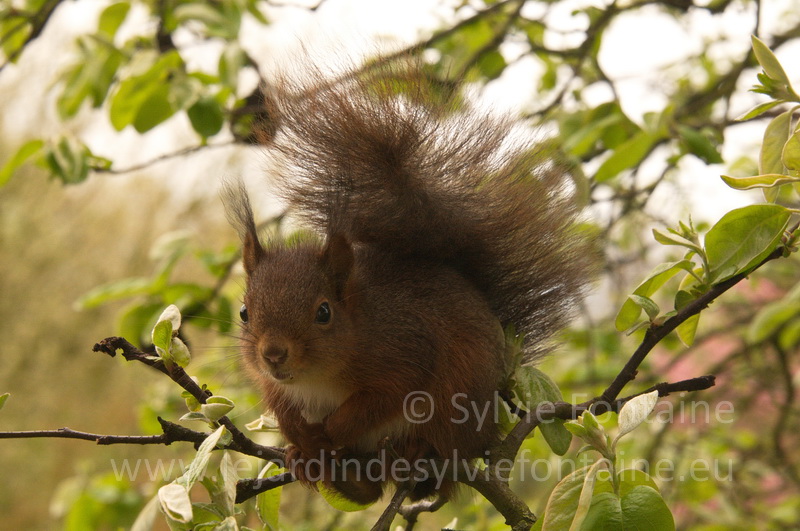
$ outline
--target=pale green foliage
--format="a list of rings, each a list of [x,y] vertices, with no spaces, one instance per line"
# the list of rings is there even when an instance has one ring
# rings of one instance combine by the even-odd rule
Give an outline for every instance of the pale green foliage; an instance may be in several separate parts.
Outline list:
[[[550,377],[537,368],[526,366],[521,366],[517,368],[515,379],[517,385],[512,389],[518,401],[528,410],[535,410],[540,404],[549,402],[551,403],[563,401],[562,393],[556,384]],[[544,438],[554,453],[558,455],[563,455],[568,451],[572,439],[569,433],[564,427],[564,421],[556,419],[541,422],[539,428]],[[530,432],[529,437],[533,436],[535,432]]]
[[[500,78],[515,61],[500,46],[510,41],[530,47],[526,56],[542,67],[529,119],[559,133],[561,157],[572,166],[570,175],[584,203],[612,202],[619,214],[593,231],[626,260],[645,248],[641,212],[656,184],[642,184],[645,164],[663,156],[667,181],[685,156],[710,164],[720,163],[726,124],[718,109],[727,108],[739,65],[746,73],[747,61],[729,67],[706,49],[689,59],[695,73],[664,83],[667,103],[643,116],[632,116],[616,91],[606,102],[584,97],[585,88],[610,84],[597,57],[606,31],[619,14],[640,9],[640,3],[621,3],[608,10],[594,6],[576,8],[575,17],[587,21],[586,40],[573,48],[553,50],[545,16],[536,20],[520,15],[524,2],[492,2],[463,23],[433,36],[421,47],[432,53],[426,65],[434,88],[449,98],[454,77],[480,84]],[[77,184],[93,174],[120,170],[118,162],[96,154],[72,119],[88,109],[117,129],[145,133],[182,116],[196,135],[197,149],[225,133],[242,145],[252,140],[256,121],[270,121],[258,112],[259,91],[242,94],[242,75],[257,73],[258,65],[238,40],[244,21],[269,24],[256,0],[182,1],[167,3],[124,1],[109,4],[99,15],[95,32],[77,37],[74,60],[54,81],[56,111],[67,126],[38,138],[24,140],[1,162],[0,187],[30,161],[64,183]],[[636,286],[616,314],[616,329],[632,333],[631,339],[621,338],[609,323],[566,331],[560,359],[566,360],[549,376],[539,369],[519,366],[519,339],[508,333],[507,387],[517,405],[528,410],[564,399],[560,388],[586,393],[613,378],[639,335],[634,330],[661,325],[715,286],[738,275],[761,276],[753,269],[780,246],[787,254],[795,250],[797,233],[786,233],[794,221],[800,180],[800,128],[796,120],[800,99],[791,84],[794,65],[782,66],[763,40],[753,39],[754,56],[763,70],[753,91],[771,98],[742,115],[741,120],[768,119],[759,155],[746,175],[722,176],[725,183],[736,189],[762,188],[768,203],[727,212],[710,227],[689,222],[651,230],[654,241],[677,253],[623,290]],[[239,257],[236,244],[211,252],[178,235],[157,248],[150,275],[123,279],[95,288],[76,303],[85,310],[119,300],[128,301],[118,319],[119,334],[142,346],[152,343],[165,365],[186,367],[189,351],[175,333],[202,326],[226,335],[231,331],[237,290],[224,288]],[[546,529],[674,529],[673,518],[653,479],[641,470],[616,470],[615,453],[619,437],[611,442],[599,422],[587,413],[579,423],[546,422],[525,445],[545,452],[542,438],[557,455],[568,455],[573,433],[604,457],[555,484],[528,489],[525,500],[534,510],[546,508],[537,526]],[[181,420],[199,420],[215,429],[197,453],[185,475],[161,488],[142,511],[133,529],[149,529],[163,511],[174,528],[237,529],[242,508],[254,510],[265,529],[277,529],[281,487],[258,495],[255,505],[233,505],[236,479],[228,453],[218,465],[208,465],[212,449],[230,440],[218,422],[232,410],[234,400],[215,395],[203,403],[184,393],[188,413]],[[685,527],[745,525],[732,491],[751,497],[762,492],[762,480],[793,469],[745,423],[735,427],[712,425],[699,437],[690,429],[667,433],[682,443],[687,455],[736,455],[741,462],[735,490],[714,481],[685,483],[665,494]],[[742,335],[758,355],[744,356],[751,365],[719,364],[732,381],[725,398],[740,393],[772,404],[791,394],[791,372],[775,374],[800,344],[798,293],[796,288],[783,297],[752,308]],[[0,35],[5,58],[19,62],[27,38],[41,29],[49,3],[26,0],[0,6]],[[205,73],[190,68],[185,51],[171,40],[177,30],[198,38],[191,44],[211,42],[221,50],[215,69]],[[762,528],[795,522],[798,492],[788,492],[784,501],[760,499],[753,506]],[[503,520],[479,499],[454,506],[461,526],[478,529],[502,526]],[[620,437],[635,428],[652,406],[634,398],[619,414]],[[695,314],[677,328],[677,337],[688,346],[710,330]],[[78,521],[105,498],[88,490],[73,502],[69,521]],[[149,22],[123,42],[117,33],[134,8],[145,10]],[[162,394],[144,401],[143,411],[152,426],[157,413],[179,414]],[[208,276],[205,282],[182,282],[179,270],[194,258]],[[789,415],[772,426],[776,441],[797,422]],[[685,351],[670,337],[659,346],[676,359]],[[504,407],[499,420],[507,434],[519,420]],[[779,287],[796,285],[796,275],[771,273]],[[627,437],[621,441],[639,455],[651,450]],[[210,503],[193,502],[199,482],[206,490]],[[170,304],[184,312],[184,322],[162,312]],[[702,504],[728,507],[733,517],[711,512]],[[635,385],[662,378],[642,370]],[[767,396],[778,380],[787,382],[784,393]],[[691,10],[725,11],[726,1]],[[252,424],[258,431],[276,429],[261,418]],[[277,475],[282,469],[267,465],[258,477]],[[754,390],[751,380],[761,375],[768,384]],[[280,235],[280,218],[268,228]],[[332,501],[339,509],[363,510]],[[670,444],[652,450],[669,453]],[[138,486],[124,486],[130,492],[142,492]],[[324,499],[336,494],[322,487]],[[670,14],[682,17],[669,3]],[[678,462],[684,456],[666,454]]]
[[[566,427],[592,449],[600,453],[601,458],[591,465],[578,469],[567,476],[558,484],[550,495],[540,527],[533,527],[545,531],[568,531],[600,529],[646,529],[656,531],[670,531],[676,528],[670,511],[660,494],[654,481],[645,472],[628,469],[617,472],[615,449],[618,441],[644,422],[655,406],[658,399],[658,391],[633,398],[624,405],[619,414],[619,433],[611,444],[603,428],[589,411],[585,412],[579,420],[567,422]]]

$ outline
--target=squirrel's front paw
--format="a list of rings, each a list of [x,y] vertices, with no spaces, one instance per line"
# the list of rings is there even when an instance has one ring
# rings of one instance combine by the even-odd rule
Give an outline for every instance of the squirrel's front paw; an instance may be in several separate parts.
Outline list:
[[[295,477],[299,482],[307,484],[313,484],[322,479],[321,461],[319,453],[316,457],[304,453],[297,445],[289,445],[286,449],[286,453],[285,457],[286,467]]]

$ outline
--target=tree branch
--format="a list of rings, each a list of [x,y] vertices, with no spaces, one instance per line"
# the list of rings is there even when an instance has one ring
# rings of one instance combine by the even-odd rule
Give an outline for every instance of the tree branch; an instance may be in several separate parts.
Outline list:
[[[93,351],[102,352],[114,357],[119,349],[126,361],[139,361],[165,374],[193,396],[199,403],[204,404],[211,395],[210,391],[204,390],[177,364],[168,369],[161,360],[148,355],[140,350],[123,338],[117,337],[109,337],[98,343],[93,347]],[[217,421],[226,427],[232,434],[232,441],[228,448],[249,455],[283,463],[285,455],[284,449],[260,445],[247,438],[230,420],[226,415]]]
[[[76,439],[93,441],[100,445],[123,444],[137,444],[144,445],[151,444],[168,445],[170,442],[165,434],[148,436],[101,435],[73,430],[67,427],[54,430],[42,430],[22,431],[0,432],[0,439],[35,438],[57,438]]]
[[[296,480],[293,475],[289,472],[284,473],[266,478],[242,479],[237,482],[235,503],[239,504],[263,492],[292,483]]]
[[[506,524],[510,526],[513,531],[528,531],[537,519],[531,510],[510,488],[506,480],[502,479],[496,467],[491,465],[487,468],[474,474],[474,479],[467,478],[460,481],[477,491],[493,505],[505,518]]]
[[[0,73],[9,64],[14,63],[19,57],[27,45],[40,36],[55,10],[63,0],[49,0],[34,14],[30,17],[29,22],[31,26],[31,31],[19,47],[8,54],[7,59],[0,67]],[[11,34],[23,29],[26,24],[22,23],[13,29],[5,36],[9,38]]]
[[[226,147],[237,145],[241,145],[243,143],[233,141],[219,143],[191,146],[174,152],[164,154],[153,158],[147,161],[135,164],[134,165],[119,169],[96,166],[91,167],[92,172],[103,173],[115,175],[119,175],[141,170],[149,167],[161,162],[175,158],[181,157],[206,149]]]
[[[785,250],[781,245],[771,253],[760,263],[749,271],[738,274],[718,284],[713,285],[709,290],[688,304],[660,325],[651,325],[646,331],[643,341],[608,388],[600,395],[600,401],[608,403],[613,402],[627,383],[635,379],[639,366],[654,347],[671,332],[689,318],[699,313],[721,295],[744,279],[754,271],[770,261],[782,257]]]
[[[489,458],[490,462],[496,462],[502,460],[514,459],[524,441],[530,432],[542,423],[551,421],[555,419],[570,420],[578,418],[583,412],[590,410],[595,414],[600,414],[611,411],[618,412],[625,403],[638,396],[657,390],[660,398],[676,392],[684,392],[705,390],[715,385],[715,376],[709,375],[672,383],[660,383],[638,393],[609,402],[603,401],[602,397],[596,397],[588,401],[578,404],[563,402],[552,403],[548,402],[539,404],[535,410],[524,414],[522,419],[498,446],[490,450]]]
[[[389,531],[392,522],[400,510],[402,503],[411,492],[415,484],[413,480],[406,483],[398,485],[397,489],[389,504],[371,529],[371,531]]]

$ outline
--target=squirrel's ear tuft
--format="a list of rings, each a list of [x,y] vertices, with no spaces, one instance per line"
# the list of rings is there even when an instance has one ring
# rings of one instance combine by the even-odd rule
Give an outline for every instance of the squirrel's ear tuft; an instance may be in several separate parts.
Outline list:
[[[331,280],[338,300],[344,299],[345,286],[350,276],[354,261],[353,250],[351,244],[343,234],[337,233],[329,237],[320,257],[321,266]]]
[[[229,221],[237,231],[243,243],[243,265],[248,276],[252,274],[258,263],[264,257],[265,252],[259,240],[252,210],[247,192],[242,181],[238,179],[234,181],[226,181],[223,185],[221,194]]]

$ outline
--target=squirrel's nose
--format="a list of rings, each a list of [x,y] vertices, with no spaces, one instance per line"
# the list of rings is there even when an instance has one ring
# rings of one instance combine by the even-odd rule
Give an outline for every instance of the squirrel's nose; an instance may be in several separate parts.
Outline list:
[[[283,364],[286,360],[288,356],[288,349],[284,346],[271,344],[263,348],[261,353],[263,357],[270,365],[277,366]]]

